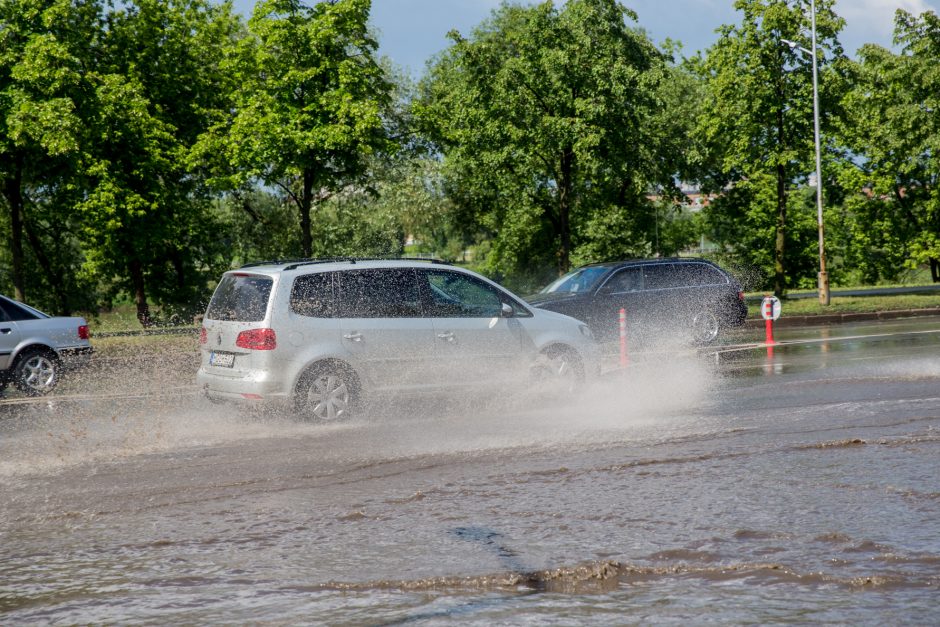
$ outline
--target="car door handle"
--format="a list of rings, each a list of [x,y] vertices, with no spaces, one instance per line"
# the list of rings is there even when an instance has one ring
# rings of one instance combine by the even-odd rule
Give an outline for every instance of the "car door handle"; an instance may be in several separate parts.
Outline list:
[[[438,332],[437,337],[447,342],[452,342],[456,339],[454,333],[450,332],[444,332],[439,334]]]
[[[12,329],[10,328],[0,328],[0,333],[4,334],[8,334],[12,333]]]
[[[345,334],[344,333],[343,337],[348,340],[355,342],[361,342],[363,338],[362,334],[358,332],[351,333]]]

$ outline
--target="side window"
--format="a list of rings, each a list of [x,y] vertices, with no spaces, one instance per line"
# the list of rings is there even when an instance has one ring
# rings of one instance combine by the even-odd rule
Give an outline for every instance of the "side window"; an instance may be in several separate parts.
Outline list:
[[[645,289],[649,290],[675,288],[684,285],[678,264],[656,264],[643,267]]]
[[[23,307],[18,306],[16,303],[0,299],[0,309],[2,309],[5,314],[0,314],[0,319],[13,321],[37,319],[40,317]]]
[[[297,277],[293,284],[290,299],[290,306],[292,311],[303,316],[324,318],[333,316],[335,311],[333,284],[333,273],[326,272],[305,275]]]
[[[684,285],[695,286],[716,285],[728,283],[725,277],[718,269],[706,264],[700,263],[689,263],[680,265]]]
[[[423,316],[415,271],[410,268],[389,268],[387,269],[353,270],[337,272],[339,295],[339,314],[343,317],[368,318],[410,318]]]
[[[502,294],[493,287],[474,278],[457,272],[430,270],[421,272],[422,277],[426,277],[426,286],[429,304],[429,315],[435,317],[495,317],[500,315],[503,299]]]
[[[603,293],[608,294],[631,292],[643,289],[643,277],[641,268],[626,268],[616,272],[603,286]]]

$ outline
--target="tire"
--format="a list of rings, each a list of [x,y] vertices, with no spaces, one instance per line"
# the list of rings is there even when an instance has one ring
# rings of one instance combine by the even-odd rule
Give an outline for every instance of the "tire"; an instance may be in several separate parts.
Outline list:
[[[583,364],[577,352],[567,347],[561,346],[552,346],[542,352],[539,356],[533,368],[533,374],[536,381],[543,386],[549,386],[552,391],[567,393],[574,393],[582,387],[585,377]]]
[[[692,341],[698,345],[705,345],[713,343],[718,337],[721,325],[717,316],[711,311],[703,310],[693,315],[690,329]]]
[[[331,422],[348,419],[354,413],[357,405],[359,388],[358,381],[349,368],[339,364],[331,362],[315,366],[303,376],[295,391],[295,406],[298,412],[303,418],[318,422]]]
[[[29,396],[41,396],[49,393],[55,388],[59,381],[62,369],[60,360],[55,354],[47,350],[27,349],[18,358],[13,371],[13,381],[16,388]]]

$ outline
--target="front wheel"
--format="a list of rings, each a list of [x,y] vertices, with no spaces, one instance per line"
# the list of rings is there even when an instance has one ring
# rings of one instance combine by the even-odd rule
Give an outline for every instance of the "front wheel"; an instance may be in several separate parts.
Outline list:
[[[304,377],[298,387],[296,400],[299,412],[307,418],[318,421],[334,421],[348,418],[353,412],[358,387],[354,377],[347,369],[332,365],[326,365],[314,369]]]
[[[30,396],[39,396],[47,394],[55,388],[59,381],[61,368],[58,358],[47,351],[30,350],[20,356],[14,369],[13,378],[15,386],[24,393]]]
[[[585,379],[583,363],[577,353],[571,349],[556,346],[548,349],[540,354],[533,368],[534,379],[542,384],[549,386],[552,390],[565,393],[572,393],[578,390],[583,384]]]

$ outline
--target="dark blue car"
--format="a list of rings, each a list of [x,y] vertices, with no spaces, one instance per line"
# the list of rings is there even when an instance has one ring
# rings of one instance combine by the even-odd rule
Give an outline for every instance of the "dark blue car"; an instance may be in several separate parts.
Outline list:
[[[663,332],[684,334],[695,343],[706,344],[714,341],[722,329],[742,325],[747,314],[742,286],[727,272],[709,260],[690,258],[671,258],[597,263],[580,267],[561,277],[527,300],[534,306],[566,314],[586,323],[600,342],[611,341],[619,337],[619,313],[621,308],[626,310],[628,325],[632,333]]]

